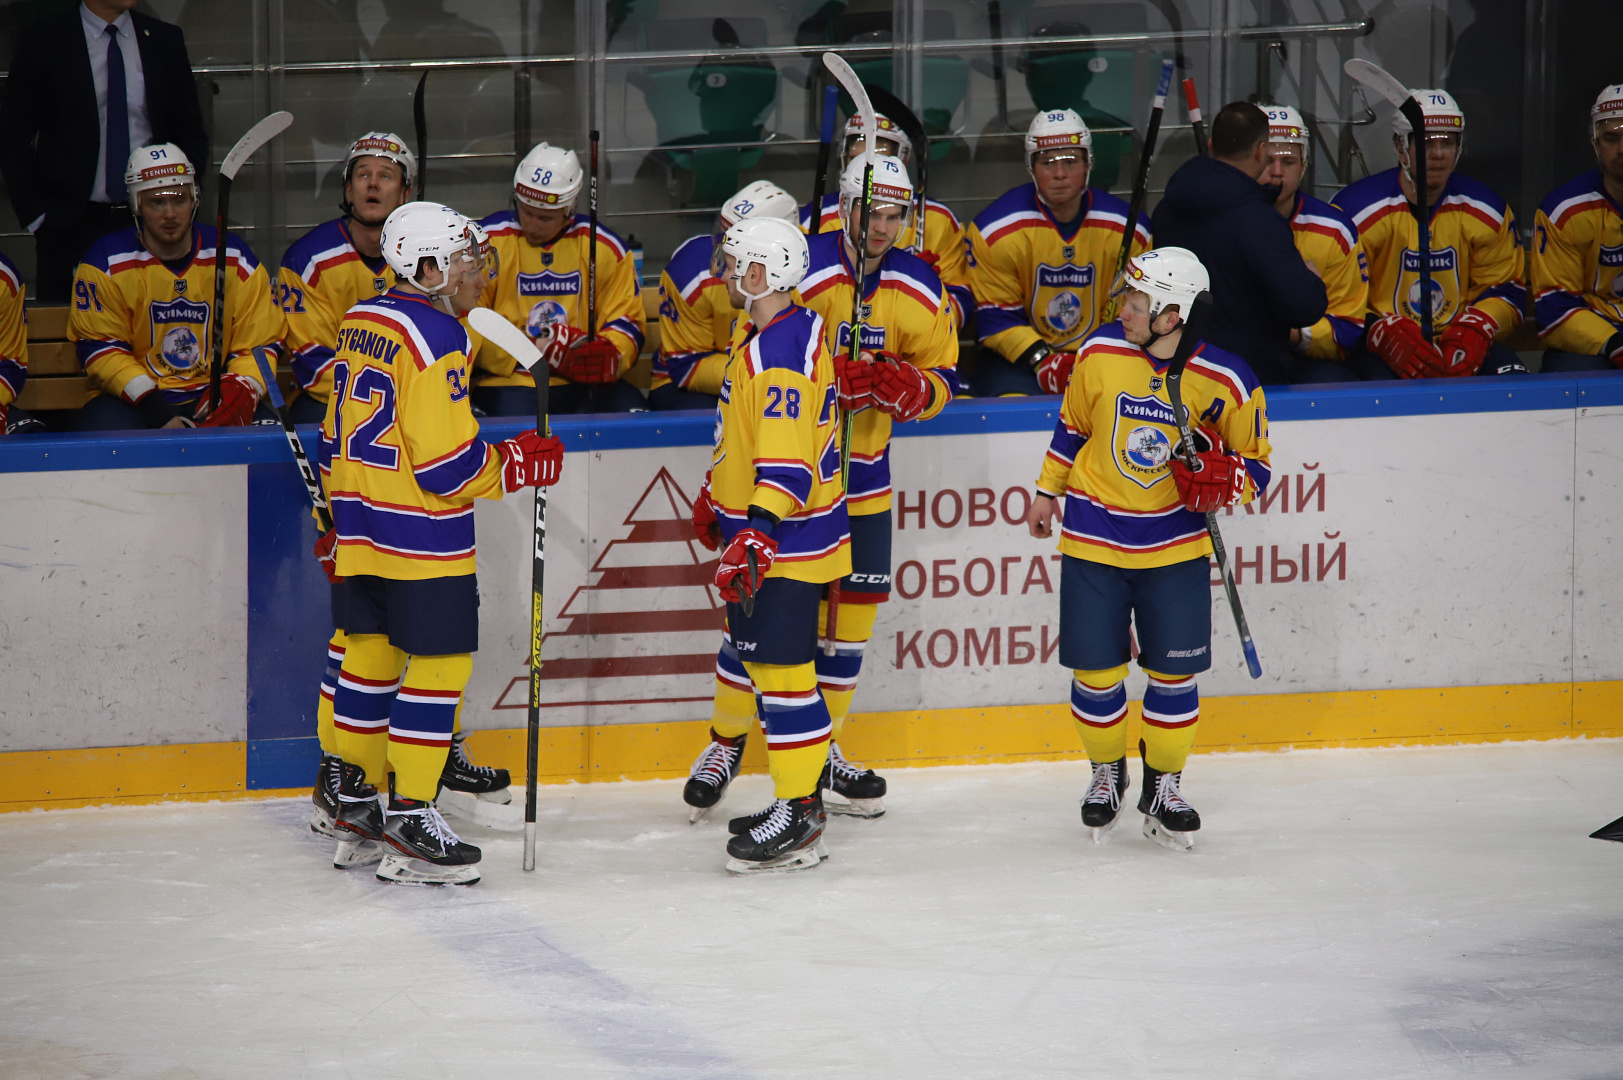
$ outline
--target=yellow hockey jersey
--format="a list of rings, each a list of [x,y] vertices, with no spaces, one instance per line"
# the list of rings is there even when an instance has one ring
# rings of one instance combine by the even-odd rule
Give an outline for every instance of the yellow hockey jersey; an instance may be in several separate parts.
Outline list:
[[[725,284],[711,273],[712,239],[708,234],[691,238],[677,248],[661,275],[659,316],[660,348],[653,358],[651,390],[672,383],[684,390],[718,395],[725,374],[733,324],[738,314],[731,306]]]
[[[1457,172],[1452,174],[1437,205],[1430,209],[1431,303],[1434,332],[1439,333],[1468,307],[1475,306],[1495,321],[1497,339],[1509,335],[1520,322],[1525,305],[1523,253],[1517,241],[1514,215],[1506,203],[1487,186]],[[1347,213],[1357,227],[1369,264],[1369,310],[1377,315],[1396,313],[1420,320],[1420,266],[1418,221],[1400,186],[1397,167],[1353,183],[1338,194],[1333,203]]]
[[[1623,331],[1623,213],[1606,192],[1598,167],[1555,190],[1543,201],[1536,214],[1531,256],[1531,273],[1535,312],[1541,335],[1549,347],[1596,356],[1612,336]]]
[[[969,279],[969,269],[964,229],[958,218],[945,204],[927,198],[922,246],[919,242],[916,222],[910,222],[896,241],[895,248],[916,255],[930,267],[945,286],[955,328],[960,328],[975,305]],[[837,192],[824,195],[820,219],[819,234],[840,231],[839,198]],[[800,223],[803,231],[810,231],[810,205],[800,207]]]
[[[535,338],[545,326],[561,322],[582,330],[588,329],[589,219],[579,214],[553,243],[539,247],[526,242],[513,210],[494,213],[480,221],[499,257],[499,275],[487,284],[479,303],[492,308]],[[599,223],[597,246],[597,332],[618,345],[621,376],[634,364],[645,340],[645,318],[635,265],[623,240]],[[534,386],[533,377],[502,350],[485,344],[477,350],[475,382],[481,386]],[[550,382],[557,386],[567,381],[554,375]]]
[[[332,367],[339,324],[350,308],[360,301],[382,295],[395,285],[396,275],[381,256],[374,260],[355,249],[346,219],[338,218],[317,226],[294,243],[282,257],[275,294],[287,323],[286,342],[295,379],[304,392],[325,404],[332,391]]]
[[[474,497],[502,498],[502,459],[481,437],[470,407],[469,337],[463,325],[421,295],[397,289],[351,308],[339,328],[332,370],[333,390],[320,433],[318,459],[338,535],[337,566],[339,575],[370,575],[407,581],[475,573]]]
[[[1368,303],[1369,283],[1367,261],[1355,225],[1342,209],[1299,191],[1289,219],[1296,247],[1303,259],[1314,267],[1324,283],[1329,301],[1326,317],[1303,332],[1307,343],[1300,350],[1306,355],[1320,359],[1337,360],[1344,358],[1362,336]]]
[[[768,576],[818,583],[836,580],[851,572],[849,524],[840,475],[838,419],[833,365],[824,337],[821,317],[803,307],[791,306],[759,331],[748,319],[738,319],[730,348],[731,361],[720,394],[709,483],[724,543],[748,526],[748,508],[753,504],[781,519],[771,534],[779,547]]]
[[[1185,510],[1168,464],[1180,436],[1164,380],[1169,365],[1127,341],[1118,322],[1104,326],[1084,343],[1062,402],[1061,413],[1036,487],[1064,501],[1060,550],[1066,555],[1125,568],[1161,567],[1212,553],[1204,515]],[[1248,502],[1265,489],[1270,479],[1268,427],[1264,394],[1244,359],[1203,342],[1188,361],[1181,383],[1181,396],[1193,426],[1215,430],[1244,460],[1247,482],[1241,499]]]
[[[958,343],[956,329],[942,283],[924,261],[897,247],[886,253],[877,271],[865,279],[865,315],[861,349],[891,352],[923,371],[932,389],[932,401],[919,420],[935,417],[960,390],[957,375]],[[842,235],[836,231],[809,237],[810,270],[796,291],[801,302],[821,316],[830,355],[845,355],[849,348],[855,280]],[[871,406],[858,411],[853,421],[847,501],[851,516],[872,515],[890,510],[892,495],[889,458],[893,418]]]
[[[146,251],[133,226],[104,236],[91,246],[78,268],[68,329],[80,362],[96,390],[136,401],[155,385],[170,405],[193,404],[208,386],[211,360],[216,231],[209,225],[194,225],[191,255],[168,264]],[[248,377],[263,390],[262,376],[251,350],[281,341],[285,329],[281,309],[272,302],[268,274],[244,242],[228,233],[226,288],[227,325],[223,339],[228,371]]]
[[[10,406],[21,392],[26,380],[28,361],[28,352],[26,332],[25,287],[20,274],[11,261],[0,254],[0,408]]]
[[[1056,350],[1072,350],[1104,320],[1129,208],[1126,203],[1105,191],[1089,188],[1084,196],[1079,224],[1068,238],[1038,195],[1034,183],[1011,189],[981,212],[968,228],[970,281],[977,305],[977,329],[980,342],[1012,362],[1041,339]],[[1149,220],[1140,214],[1130,252],[1135,255],[1151,246]]]

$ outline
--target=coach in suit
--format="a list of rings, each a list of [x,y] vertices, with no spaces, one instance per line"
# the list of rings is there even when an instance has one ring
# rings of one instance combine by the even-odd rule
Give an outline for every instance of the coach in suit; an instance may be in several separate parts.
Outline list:
[[[132,11],[137,0],[85,0],[73,12],[38,22],[21,33],[0,104],[0,164],[18,220],[36,236],[36,298],[49,302],[66,302],[78,261],[96,238],[132,223],[123,179],[132,147],[167,142],[179,145],[193,162],[209,161],[196,87],[180,28]]]

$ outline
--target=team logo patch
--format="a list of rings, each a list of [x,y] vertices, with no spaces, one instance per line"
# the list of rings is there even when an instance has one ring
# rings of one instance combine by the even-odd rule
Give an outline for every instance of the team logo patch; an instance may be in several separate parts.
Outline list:
[[[1149,382],[1149,387],[1152,393],[1158,392],[1163,387],[1163,379],[1159,376],[1153,376]]]
[[[1598,271],[1610,271],[1612,275],[1610,282],[1606,281],[1604,272],[1597,272],[1596,293],[1602,295],[1609,293],[1615,297],[1623,298],[1623,246],[1611,247],[1602,246],[1598,254]]]
[[[194,372],[204,365],[204,357],[201,342],[206,339],[210,316],[209,304],[178,298],[168,302],[152,302],[149,309],[154,358],[172,374],[185,375]]]
[[[1075,258],[1075,250],[1074,246],[1065,246],[1062,250],[1062,254],[1065,259],[1069,260]]]
[[[526,331],[532,339],[538,339],[554,325],[567,322],[568,318],[567,312],[561,303],[551,300],[542,300],[531,307],[526,320]]]
[[[183,296],[187,293],[188,283],[186,279],[182,278],[176,278],[174,285],[174,289],[176,296]]]
[[[516,276],[519,296],[553,296],[578,295],[581,291],[581,275],[579,271],[563,274],[551,271],[545,271],[535,274],[520,273]]]
[[[373,282],[373,286],[376,292],[380,294],[386,292],[388,288],[388,284],[385,278],[381,277],[376,277]]]
[[[1090,330],[1094,319],[1094,294],[1095,270],[1092,264],[1081,266],[1066,264],[1059,266],[1040,265],[1037,270],[1032,310],[1046,327],[1051,344],[1064,344]]]
[[[1433,321],[1439,323],[1448,321],[1457,307],[1461,293],[1458,272],[1457,254],[1452,247],[1432,251],[1430,262],[1431,291],[1429,299]],[[1402,257],[1402,269],[1398,286],[1403,303],[1394,305],[1400,312],[1414,319],[1421,318],[1422,301],[1419,251],[1405,250]]]
[[[552,252],[542,252],[542,264],[545,266],[550,266],[554,263],[555,254]]]
[[[177,374],[184,374],[198,367],[201,362],[201,351],[199,342],[192,330],[186,327],[175,327],[166,332],[161,343],[161,354],[166,365]]]
[[[1176,424],[1170,405],[1154,396],[1141,397],[1122,393],[1117,395],[1113,439],[1114,458],[1121,474],[1146,490],[1167,478],[1169,472],[1166,467],[1171,457]]]
[[[885,344],[886,330],[864,321],[862,332],[861,348],[872,351],[882,350]],[[840,325],[837,337],[837,351],[842,351],[849,348],[851,333],[851,327],[849,322],[844,322]]]

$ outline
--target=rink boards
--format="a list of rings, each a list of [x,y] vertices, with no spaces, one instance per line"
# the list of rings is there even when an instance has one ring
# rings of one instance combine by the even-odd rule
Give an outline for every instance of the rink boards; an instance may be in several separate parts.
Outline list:
[[[1623,543],[1623,379],[1542,377],[1281,392],[1270,395],[1274,481],[1257,505],[1221,516],[1265,674],[1248,679],[1221,589],[1213,589],[1214,670],[1202,677],[1203,750],[1623,735],[1623,577],[1612,562]],[[6,656],[7,692],[0,699],[0,809],[302,788],[313,774],[315,693],[329,631],[326,581],[308,552],[316,534],[281,432],[260,430],[0,439],[0,655]],[[895,493],[892,601],[882,607],[844,744],[848,755],[886,766],[1079,756],[1057,652],[1058,554],[1019,525],[1057,415],[1056,399],[958,401],[936,420],[899,429],[891,456]],[[569,448],[563,481],[549,493],[541,778],[551,781],[683,775],[704,735],[722,610],[686,521],[709,458],[711,416],[566,417],[553,426]],[[531,504],[528,494],[477,504],[482,638],[463,718],[481,761],[522,769],[529,632]],[[525,424],[487,420],[485,433],[503,438]]]

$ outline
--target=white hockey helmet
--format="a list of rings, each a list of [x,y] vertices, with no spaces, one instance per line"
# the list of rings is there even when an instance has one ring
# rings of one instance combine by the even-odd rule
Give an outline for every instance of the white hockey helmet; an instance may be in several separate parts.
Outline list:
[[[765,180],[758,180],[750,183],[740,190],[721,207],[720,216],[725,227],[729,227],[749,218],[760,217],[770,217],[793,221],[797,220],[798,206],[793,196],[777,185]]]
[[[766,289],[754,295],[745,291],[747,313],[754,301],[773,292],[786,292],[796,287],[809,271],[809,251],[806,237],[794,223],[780,218],[768,217],[753,217],[735,224],[726,231],[723,241],[723,252],[735,259],[733,278],[742,287],[743,278],[752,264],[762,264],[766,274]]]
[[[875,156],[884,154],[878,147],[879,143],[889,142],[893,146],[895,155],[900,157],[904,162],[910,161],[912,153],[911,141],[899,126],[884,114],[875,112],[875,125],[878,132],[875,145]],[[844,152],[847,157],[852,153],[856,140],[864,138],[865,134],[862,115],[859,111],[848,120],[844,129]]]
[[[350,181],[356,161],[364,157],[378,157],[393,161],[401,167],[405,187],[410,188],[414,186],[417,173],[416,158],[403,139],[392,133],[372,131],[361,136],[350,145],[345,161],[344,180],[346,184]]]
[[[476,265],[480,260],[478,241],[471,222],[452,208],[434,202],[418,201],[404,204],[392,212],[384,223],[382,231],[382,249],[384,257],[399,279],[430,293],[446,292],[452,260],[463,257]],[[423,259],[431,259],[446,278],[439,287],[432,289],[416,280]]]
[[[1262,108],[1268,120],[1269,128],[1268,143],[1294,144],[1299,148],[1304,162],[1307,160],[1311,141],[1309,131],[1299,111],[1293,107],[1285,105],[1263,105]]]
[[[484,265],[487,280],[493,280],[499,275],[500,263],[499,253],[490,240],[488,233],[476,220],[468,219],[468,230],[474,241],[478,254]]]
[[[1438,135],[1456,135],[1463,138],[1465,123],[1463,112],[1456,101],[1447,91],[1439,89],[1412,89],[1411,93],[1421,105],[1427,137]],[[1405,136],[1411,133],[1411,125],[1402,112],[1398,111],[1394,116],[1393,129],[1395,136]]]
[[[1117,290],[1130,289],[1144,293],[1150,298],[1150,316],[1152,320],[1168,305],[1177,305],[1182,320],[1187,320],[1196,296],[1210,287],[1210,279],[1208,271],[1193,252],[1185,248],[1168,246],[1150,250],[1130,259]]]
[[[1085,160],[1091,159],[1092,137],[1087,125],[1073,109],[1066,109],[1038,112],[1033,118],[1024,139],[1025,161],[1028,173],[1032,173],[1036,155],[1041,151],[1072,147],[1081,149]]]
[[[873,167],[871,195],[873,206],[894,205],[903,208],[903,228],[910,219],[913,206],[914,187],[906,168],[901,161],[893,157],[875,156],[873,160]],[[859,156],[846,166],[840,177],[839,204],[842,226],[849,229],[850,224],[858,219],[863,191],[865,159]]]
[[[1606,86],[1598,96],[1590,111],[1592,141],[1598,140],[1600,125],[1623,120],[1623,83]]]
[[[541,142],[529,151],[520,162],[514,177],[514,197],[520,202],[537,209],[557,209],[572,210],[584,184],[585,174],[576,152]]]
[[[147,191],[189,188],[195,200],[198,196],[198,175],[196,167],[179,147],[169,142],[138,147],[131,152],[124,177],[132,212],[137,208],[139,194]]]

